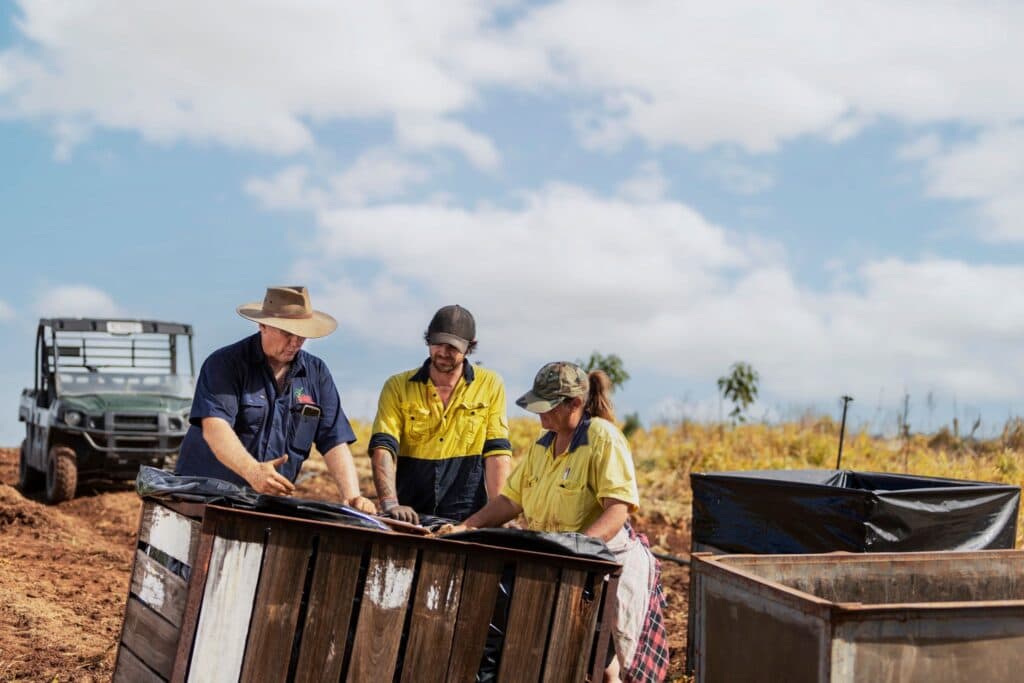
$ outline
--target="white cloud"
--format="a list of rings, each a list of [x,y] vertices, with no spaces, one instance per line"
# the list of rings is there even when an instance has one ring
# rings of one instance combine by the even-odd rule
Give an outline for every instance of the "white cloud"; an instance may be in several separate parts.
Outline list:
[[[543,68],[543,60],[524,55],[484,26],[490,19],[491,7],[467,1],[446,3],[443,12],[414,1],[383,4],[333,3],[299,6],[289,2],[233,2],[159,1],[140,4],[101,0],[87,4],[21,3],[20,29],[30,46],[11,48],[0,54],[0,82],[5,96],[0,105],[14,115],[54,122],[55,130],[71,121],[83,131],[98,127],[137,131],[153,142],[206,141],[282,154],[310,148],[314,141],[310,123],[334,120],[400,116],[422,122],[409,135],[417,145],[444,144],[469,152],[476,163],[493,164],[496,155],[480,135],[443,118],[475,102],[474,74],[494,73],[499,59],[503,65],[502,80],[516,80]]]
[[[396,131],[399,142],[415,149],[428,149],[438,147],[451,147],[463,153],[471,163],[483,170],[492,170],[500,164],[500,154],[490,140],[484,136],[474,132],[464,125],[455,121],[438,119],[433,117],[403,117],[396,122]]]
[[[993,241],[1024,241],[1024,125],[995,128],[982,132],[974,140],[943,148],[936,144],[923,143],[919,157],[924,160],[928,194],[932,197],[976,201],[980,223],[978,230],[983,236]]]
[[[733,193],[745,195],[759,194],[773,187],[775,179],[772,173],[742,162],[730,154],[719,158],[713,159],[705,164],[704,171],[705,175],[717,181]]]
[[[680,144],[699,149],[722,143],[738,144],[749,151],[765,152],[801,135],[820,135],[837,142],[848,138],[872,121],[882,116],[913,124],[956,120],[982,125],[1011,121],[1024,114],[1024,84],[1004,79],[1006,66],[1024,59],[1024,46],[1015,37],[1024,25],[1024,6],[1006,3],[904,2],[819,3],[803,0],[766,6],[752,0],[732,0],[713,4],[669,0],[627,4],[606,0],[565,0],[536,9],[515,31],[544,48],[574,88],[595,94],[595,104],[577,113],[576,122],[587,145],[610,148],[637,137],[653,145]]]
[[[659,164],[654,161],[648,161],[641,165],[633,176],[618,185],[617,194],[625,199],[643,202],[652,202],[665,198],[668,183]]]
[[[842,141],[881,117],[912,124],[955,121],[981,126],[1004,124],[1024,116],[1024,82],[1005,78],[1006,66],[1024,60],[1024,6],[1011,3],[934,1],[822,3],[802,0],[767,6],[752,0],[726,0],[713,4],[665,0],[629,4],[607,0],[569,0],[519,8],[503,2],[446,1],[443,10],[412,0],[372,3],[217,2],[215,7],[194,0],[135,3],[100,0],[89,3],[20,3],[23,43],[0,54],[0,109],[53,124],[62,155],[93,127],[139,131],[149,140],[211,142],[289,154],[315,145],[313,125],[337,120],[378,118],[395,122],[397,141],[415,148],[440,146],[458,149],[480,168],[492,169],[501,159],[492,141],[456,117],[476,111],[492,88],[571,95],[579,105],[575,118],[585,144],[610,148],[636,138],[655,146],[677,144],[699,149],[724,143],[763,153],[804,134]]]
[[[304,165],[289,166],[266,178],[251,178],[243,185],[246,192],[257,199],[266,208],[320,210],[335,205],[363,205],[373,201],[400,197],[411,187],[425,182],[432,177],[433,171],[429,166],[412,161],[391,150],[377,148],[363,153],[347,168],[341,172],[324,177],[318,176]]]
[[[39,317],[113,317],[126,315],[108,293],[89,285],[63,285],[48,288],[37,297],[34,307]]]
[[[268,178],[250,178],[244,185],[245,192],[256,198],[266,209],[314,209],[325,205],[328,198],[323,189],[309,186],[310,178],[309,169],[299,164],[285,168]]]
[[[395,153],[380,148],[364,153],[345,171],[332,177],[330,182],[334,195],[347,204],[363,204],[373,200],[386,199],[402,196],[410,186],[421,184],[430,179],[433,171],[425,165],[413,162]]]
[[[16,313],[13,307],[4,300],[0,300],[0,322],[7,322],[15,319]]]
[[[749,361],[760,371],[765,392],[784,400],[809,401],[833,398],[843,392],[872,397],[880,388],[925,387],[966,399],[1002,400],[1015,398],[1024,380],[1024,361],[1017,350],[1024,341],[1024,299],[1004,296],[1024,282],[1024,267],[977,265],[939,259],[871,261],[850,269],[824,294],[803,286],[787,266],[782,249],[715,226],[684,204],[666,200],[634,202],[597,196],[573,185],[552,185],[524,194],[519,207],[461,207],[444,204],[384,204],[370,207],[338,206],[317,211],[318,232],[302,263],[302,273],[315,273],[318,300],[325,309],[343,311],[347,327],[377,344],[416,347],[428,311],[457,300],[477,315],[483,360],[501,359],[503,373],[525,375],[546,359],[584,356],[595,348],[628,358],[631,366],[709,385],[735,360]],[[353,265],[376,264],[371,278],[352,276]]]

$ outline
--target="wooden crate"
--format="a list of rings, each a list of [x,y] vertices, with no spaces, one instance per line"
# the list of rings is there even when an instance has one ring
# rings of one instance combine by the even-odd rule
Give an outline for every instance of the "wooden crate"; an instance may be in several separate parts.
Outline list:
[[[503,574],[514,576],[497,676],[499,682],[600,680],[614,619],[618,566],[613,563],[360,528],[213,506],[168,506],[147,499],[143,508],[137,553],[113,681],[416,681],[472,681],[479,669]]]

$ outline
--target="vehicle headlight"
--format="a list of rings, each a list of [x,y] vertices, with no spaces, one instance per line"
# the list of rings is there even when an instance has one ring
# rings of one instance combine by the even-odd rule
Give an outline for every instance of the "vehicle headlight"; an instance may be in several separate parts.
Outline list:
[[[79,425],[82,421],[83,417],[81,413],[76,411],[67,411],[64,415],[64,420],[66,424],[73,427]]]

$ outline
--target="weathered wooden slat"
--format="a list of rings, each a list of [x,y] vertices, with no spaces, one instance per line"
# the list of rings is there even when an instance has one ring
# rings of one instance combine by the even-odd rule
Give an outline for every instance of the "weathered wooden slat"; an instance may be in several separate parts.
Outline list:
[[[443,682],[447,673],[456,620],[458,614],[465,559],[457,554],[432,551],[424,551],[418,576],[404,659],[402,681],[409,683]]]
[[[197,626],[216,533],[216,512],[204,516],[195,562],[192,566],[188,586],[188,590],[178,646],[171,678],[171,683],[184,683],[188,667]]]
[[[413,546],[387,543],[379,543],[374,546],[367,572],[347,681],[371,681],[390,680],[393,676],[407,608],[412,589],[417,551]]]
[[[278,525],[271,528],[266,543],[265,552],[241,676],[241,682],[270,683],[287,679],[303,590],[314,537],[310,530],[294,525]]]
[[[135,566],[131,582],[131,591],[138,599],[177,627],[181,626],[187,594],[187,585],[185,581],[141,551],[137,549]]]
[[[129,649],[145,664],[165,679],[170,677],[179,635],[178,629],[154,611],[149,609],[136,598],[130,597],[127,605],[122,640],[123,646]]]
[[[596,580],[595,594],[585,598],[585,591],[591,575],[584,571],[562,570],[546,659],[543,672],[543,681],[553,683],[565,681],[583,681],[593,641],[600,598],[600,591],[603,587],[603,580]]]
[[[144,542],[191,567],[194,563],[195,555],[200,533],[199,523],[165,507],[155,501],[147,500],[144,504],[139,532],[139,540]]]
[[[490,622],[498,595],[504,562],[498,556],[473,553],[467,558],[462,586],[458,617],[452,643],[447,680],[452,681],[471,681],[475,679],[483,655]]]
[[[364,548],[363,544],[337,534],[322,534],[320,538],[296,671],[295,681],[339,681],[344,660],[352,608]]]
[[[112,683],[164,683],[165,680],[158,675],[143,663],[140,659],[123,645],[119,650],[114,673],[112,679]]]
[[[264,549],[262,528],[240,518],[237,522],[221,520],[218,524],[211,557],[188,674],[188,681],[217,683],[221,681],[238,680],[240,674]]]
[[[596,594],[597,600],[600,605],[600,612],[601,628],[594,649],[595,654],[590,671],[590,679],[594,681],[601,680],[605,666],[604,660],[609,649],[612,645],[612,637],[617,618],[618,600],[617,595],[620,572],[616,572],[608,576],[607,581],[601,581],[602,590]]]
[[[520,563],[517,565],[509,616],[501,658],[499,677],[502,683],[535,682],[539,679],[547,640],[558,575],[558,570],[550,566]]]

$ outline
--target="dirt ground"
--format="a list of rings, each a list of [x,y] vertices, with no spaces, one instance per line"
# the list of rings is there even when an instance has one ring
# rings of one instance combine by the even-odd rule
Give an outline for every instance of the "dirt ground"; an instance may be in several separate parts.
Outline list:
[[[52,507],[23,497],[16,488],[18,449],[0,449],[0,681],[109,681],[112,674],[128,586],[141,501],[130,486],[82,486],[74,500]],[[663,562],[663,583],[668,601],[667,624],[671,654],[670,680],[681,680],[684,659],[688,574],[686,567],[672,562]],[[689,532],[672,527],[655,511],[634,521],[637,528],[646,534],[657,551],[684,557],[689,546]],[[314,476],[301,483],[298,494],[306,497],[332,499],[334,488],[326,476]]]

